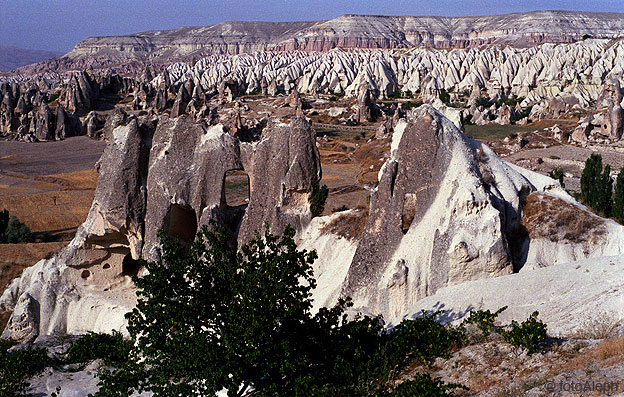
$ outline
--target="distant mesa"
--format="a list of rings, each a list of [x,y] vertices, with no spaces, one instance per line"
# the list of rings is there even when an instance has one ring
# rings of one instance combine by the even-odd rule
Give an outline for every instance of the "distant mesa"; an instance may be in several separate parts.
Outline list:
[[[77,43],[74,49],[61,58],[20,69],[18,73],[27,75],[46,71],[57,72],[90,68],[105,68],[131,65],[137,62],[166,65],[175,62],[196,59],[211,55],[231,55],[269,51],[292,51],[323,52],[338,48],[369,49],[395,49],[419,47],[443,49],[480,47],[486,45],[506,45],[522,48],[547,43],[570,43],[588,38],[614,38],[624,36],[624,13],[575,12],[571,11],[535,11],[525,13],[485,16],[456,17],[355,15],[349,14],[325,21],[283,22],[226,22],[204,27],[182,27],[171,30],[155,30],[119,36],[89,37]]]
[[[64,53],[51,51],[26,49],[9,46],[0,46],[0,72],[6,72],[11,71],[19,67],[47,60],[51,58],[60,57]]]

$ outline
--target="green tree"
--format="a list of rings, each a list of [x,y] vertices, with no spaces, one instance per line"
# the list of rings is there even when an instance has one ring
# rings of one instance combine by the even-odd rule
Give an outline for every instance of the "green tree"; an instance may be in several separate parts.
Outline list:
[[[8,225],[9,219],[9,212],[5,209],[2,211],[0,211],[0,243],[6,243],[6,229]]]
[[[97,396],[124,396],[136,391],[150,391],[163,396],[206,396],[227,388],[229,396],[241,395],[252,388],[257,396],[346,396],[391,395],[398,374],[404,368],[411,353],[426,357],[447,352],[435,341],[427,340],[420,350],[413,346],[428,334],[445,341],[444,326],[429,324],[430,318],[401,326],[394,332],[386,331],[380,318],[360,317],[349,319],[345,312],[352,304],[345,298],[332,308],[323,308],[315,315],[311,315],[311,291],[316,286],[311,266],[317,253],[297,250],[292,227],[287,227],[282,236],[275,236],[266,231],[263,237],[257,236],[238,251],[223,229],[213,232],[204,227],[188,251],[161,232],[162,260],[154,263],[142,262],[149,272],[142,278],[135,277],[138,299],[136,308],[128,315],[128,328],[133,344],[128,361],[116,369],[103,369],[100,373],[100,389]],[[422,351],[432,344],[436,345],[435,351]],[[437,382],[426,387],[443,387]],[[426,330],[434,325],[434,333]]]
[[[596,210],[600,213],[607,217],[611,216],[610,215],[613,202],[613,181],[610,175],[611,170],[610,165],[606,165],[602,174],[600,178],[599,186],[596,188],[599,190],[598,199],[596,206]]]
[[[612,214],[619,223],[624,223],[624,167],[619,172],[616,181],[614,195],[614,201],[612,210]]]
[[[328,189],[326,185],[319,186],[317,184],[313,189],[312,195],[310,197],[310,210],[313,218],[321,215],[324,210],[325,203],[328,196]]]
[[[15,216],[11,216],[7,225],[5,234],[6,242],[11,243],[17,243],[32,242],[33,238],[32,234],[27,226],[19,221],[19,219]]]
[[[604,216],[609,216],[612,204],[612,180],[610,176],[610,165],[606,165],[603,172],[602,156],[593,153],[586,161],[584,169],[581,178],[581,198],[583,202]]]

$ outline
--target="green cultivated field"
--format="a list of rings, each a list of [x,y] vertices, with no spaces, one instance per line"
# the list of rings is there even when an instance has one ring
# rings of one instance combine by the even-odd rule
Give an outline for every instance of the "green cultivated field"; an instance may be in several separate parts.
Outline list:
[[[465,125],[464,127],[466,135],[471,138],[479,140],[501,140],[510,135],[524,132],[533,131],[539,128],[528,126],[506,125],[489,124],[484,126],[472,125]]]

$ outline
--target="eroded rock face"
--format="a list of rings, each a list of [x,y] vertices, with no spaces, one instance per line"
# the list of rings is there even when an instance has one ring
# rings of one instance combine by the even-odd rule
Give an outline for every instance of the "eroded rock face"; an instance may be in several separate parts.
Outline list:
[[[500,187],[495,190],[487,157],[477,142],[468,140],[451,122],[431,107],[426,106],[407,121],[402,121],[396,126],[393,138],[391,158],[382,168],[377,189],[372,193],[369,219],[360,240],[343,287],[343,293],[354,298],[356,305],[360,305],[367,311],[393,316],[397,315],[416,299],[433,293],[440,287],[472,279],[512,273],[513,265],[505,236],[506,230],[518,222],[519,200],[522,191],[530,191],[530,184],[522,178],[498,182]]]
[[[120,124],[111,131],[108,144],[98,165],[99,175],[94,201],[87,219],[80,227],[71,243],[53,258],[41,261],[27,270],[9,286],[0,299],[0,310],[15,310],[3,335],[28,341],[40,335],[84,332],[90,330],[101,332],[125,328],[124,314],[136,305],[135,290],[130,277],[139,273],[138,257],[154,260],[159,258],[157,232],[161,230],[185,243],[192,241],[198,228],[212,220],[231,229],[240,244],[248,240],[267,223],[273,232],[280,233],[287,223],[301,230],[311,219],[309,199],[313,188],[320,181],[320,162],[313,129],[304,118],[293,118],[291,124],[274,124],[266,127],[260,141],[245,143],[227,133],[221,124],[210,127],[185,115],[172,119],[164,115],[158,119],[120,114],[112,125]],[[250,203],[231,208],[226,202],[224,185],[226,173],[233,170],[245,171],[250,179]]]

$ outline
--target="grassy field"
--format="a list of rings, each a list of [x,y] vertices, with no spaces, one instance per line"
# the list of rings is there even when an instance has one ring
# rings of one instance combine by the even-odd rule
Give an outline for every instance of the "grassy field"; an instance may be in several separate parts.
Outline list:
[[[501,140],[510,135],[525,132],[536,130],[537,128],[533,126],[503,125],[491,124],[482,126],[474,125],[464,125],[466,135],[473,139],[482,140]]]

